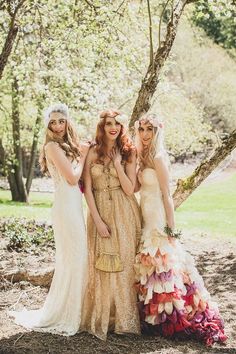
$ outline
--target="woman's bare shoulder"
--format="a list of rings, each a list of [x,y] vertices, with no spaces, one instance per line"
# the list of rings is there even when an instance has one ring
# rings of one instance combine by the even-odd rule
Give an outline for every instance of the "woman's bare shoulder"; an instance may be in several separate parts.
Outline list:
[[[60,149],[59,143],[54,141],[50,141],[46,143],[44,147],[45,151],[49,152],[52,151],[58,150],[59,147]]]
[[[94,145],[90,147],[87,157],[88,160],[92,162],[96,160],[97,159],[97,155],[96,146]]]

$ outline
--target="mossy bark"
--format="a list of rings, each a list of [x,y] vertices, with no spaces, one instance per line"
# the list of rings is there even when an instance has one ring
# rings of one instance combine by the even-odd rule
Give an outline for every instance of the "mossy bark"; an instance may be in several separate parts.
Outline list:
[[[211,173],[215,169],[236,147],[236,129],[228,137],[228,138],[223,140],[221,146],[216,149],[213,155],[200,164],[195,170],[192,175],[187,178],[182,180],[180,178],[177,183],[177,187],[173,195],[175,209],[179,207],[193,192]]]

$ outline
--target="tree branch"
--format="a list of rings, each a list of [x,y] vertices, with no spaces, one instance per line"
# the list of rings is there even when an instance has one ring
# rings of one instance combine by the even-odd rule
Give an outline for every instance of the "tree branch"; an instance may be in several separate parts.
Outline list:
[[[90,0],[84,0],[89,6],[95,10],[96,13],[96,10],[100,8],[100,6],[97,6],[93,4]]]
[[[3,47],[2,51],[0,55],[0,80],[1,80],[3,72],[4,69],[7,63],[9,57],[11,53],[13,45],[17,35],[18,31],[18,26],[15,25],[15,19],[11,20],[11,21],[7,37],[6,38],[5,43]]]
[[[153,44],[152,27],[152,19],[150,6],[150,2],[151,1],[147,0],[148,9],[149,23],[149,33],[150,49],[150,61],[149,65],[153,68],[154,55]]]
[[[174,8],[172,12],[171,18],[167,25],[167,29],[165,39],[160,45],[157,50],[154,57],[153,68],[149,65],[145,76],[142,82],[138,97],[134,106],[129,125],[131,129],[134,123],[138,118],[142,114],[146,112],[150,109],[151,104],[151,100],[156,90],[157,85],[159,81],[160,73],[168,57],[174,41],[176,34],[178,24],[183,11],[186,4],[186,0],[179,0]]]
[[[37,100],[37,102],[38,110],[33,134],[33,138],[31,148],[30,161],[27,176],[25,187],[26,187],[27,194],[29,195],[30,190],[34,174],[37,150],[39,136],[40,128],[41,128],[42,114],[43,105],[45,101],[45,95],[43,95],[43,98],[39,96]]]
[[[123,0],[118,7],[114,12],[117,13],[118,13],[118,12],[125,2],[127,0]]]
[[[178,208],[192,193],[211,173],[219,164],[222,161],[236,148],[236,129],[229,136],[229,137],[223,140],[222,145],[215,150],[214,154],[199,165],[192,174],[192,175],[187,178],[183,180],[178,180],[176,189],[173,195],[174,202],[175,208]]]
[[[0,1],[0,10],[3,10],[5,7],[5,0],[1,0],[3,1]]]
[[[161,44],[161,29],[162,19],[167,6],[168,6],[168,4],[170,0],[167,0],[165,4],[161,13],[159,23],[158,38],[158,44],[159,42],[158,48],[160,48]]]
[[[17,36],[18,31],[18,27],[15,23],[16,17],[18,11],[23,5],[25,1],[26,0],[21,0],[23,1],[19,1],[19,2],[15,9],[13,13],[12,12],[10,8],[10,2],[8,2],[9,7],[9,11],[8,11],[11,17],[10,25],[9,28],[8,32],[2,51],[0,55],[0,80],[1,80],[5,66],[6,66],[8,59],[11,53],[14,42]]]
[[[16,283],[22,281],[27,281],[33,285],[37,286],[41,286],[48,287],[50,286],[54,270],[51,266],[50,268],[44,270],[36,271],[28,271],[24,269],[18,269],[11,271],[4,273],[6,272],[0,272],[0,280],[2,281],[7,280],[13,283]]]

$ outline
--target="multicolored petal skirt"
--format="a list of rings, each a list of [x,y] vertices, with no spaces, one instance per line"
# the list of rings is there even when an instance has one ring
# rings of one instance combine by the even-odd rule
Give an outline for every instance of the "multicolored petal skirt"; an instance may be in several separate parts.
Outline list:
[[[188,335],[202,340],[207,346],[211,346],[215,342],[223,342],[228,338],[224,333],[223,322],[219,315],[218,307],[215,303],[211,301],[210,296],[204,285],[203,280],[196,268],[192,256],[184,250],[179,240],[162,235],[156,229],[151,231],[144,231],[142,244],[139,252],[136,257],[135,269],[137,282],[136,284],[139,300],[139,308],[143,332],[148,332],[154,334],[161,334],[166,337]]]

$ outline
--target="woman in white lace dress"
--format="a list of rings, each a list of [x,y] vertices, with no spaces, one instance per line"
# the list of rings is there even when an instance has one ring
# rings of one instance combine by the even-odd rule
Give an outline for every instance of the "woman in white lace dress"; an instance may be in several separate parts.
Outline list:
[[[209,294],[204,285],[202,278],[195,267],[193,259],[190,254],[186,252],[180,243],[174,236],[174,214],[173,201],[170,193],[169,184],[168,158],[163,143],[163,126],[155,115],[146,115],[135,123],[136,133],[136,144],[139,155],[140,165],[139,178],[140,186],[141,208],[144,224],[141,242],[135,265],[141,322],[143,331],[160,334],[171,337],[179,334],[192,336],[204,341],[207,345],[211,345],[215,342],[222,342],[226,340],[222,320],[219,315],[217,305],[212,302]]]
[[[69,115],[67,106],[63,104],[59,104],[48,108],[45,114],[46,135],[40,161],[43,173],[49,172],[54,182],[55,186],[54,204],[52,210],[52,217],[56,251],[56,259],[55,270],[50,289],[45,302],[42,308],[38,310],[16,312],[11,311],[10,315],[14,316],[16,323],[33,330],[54,333],[68,336],[73,335],[78,331],[80,325],[81,315],[81,309],[84,292],[86,286],[87,270],[87,244],[84,219],[82,207],[81,192],[78,184],[80,179],[86,157],[89,147],[85,145],[81,147],[74,127]]]

